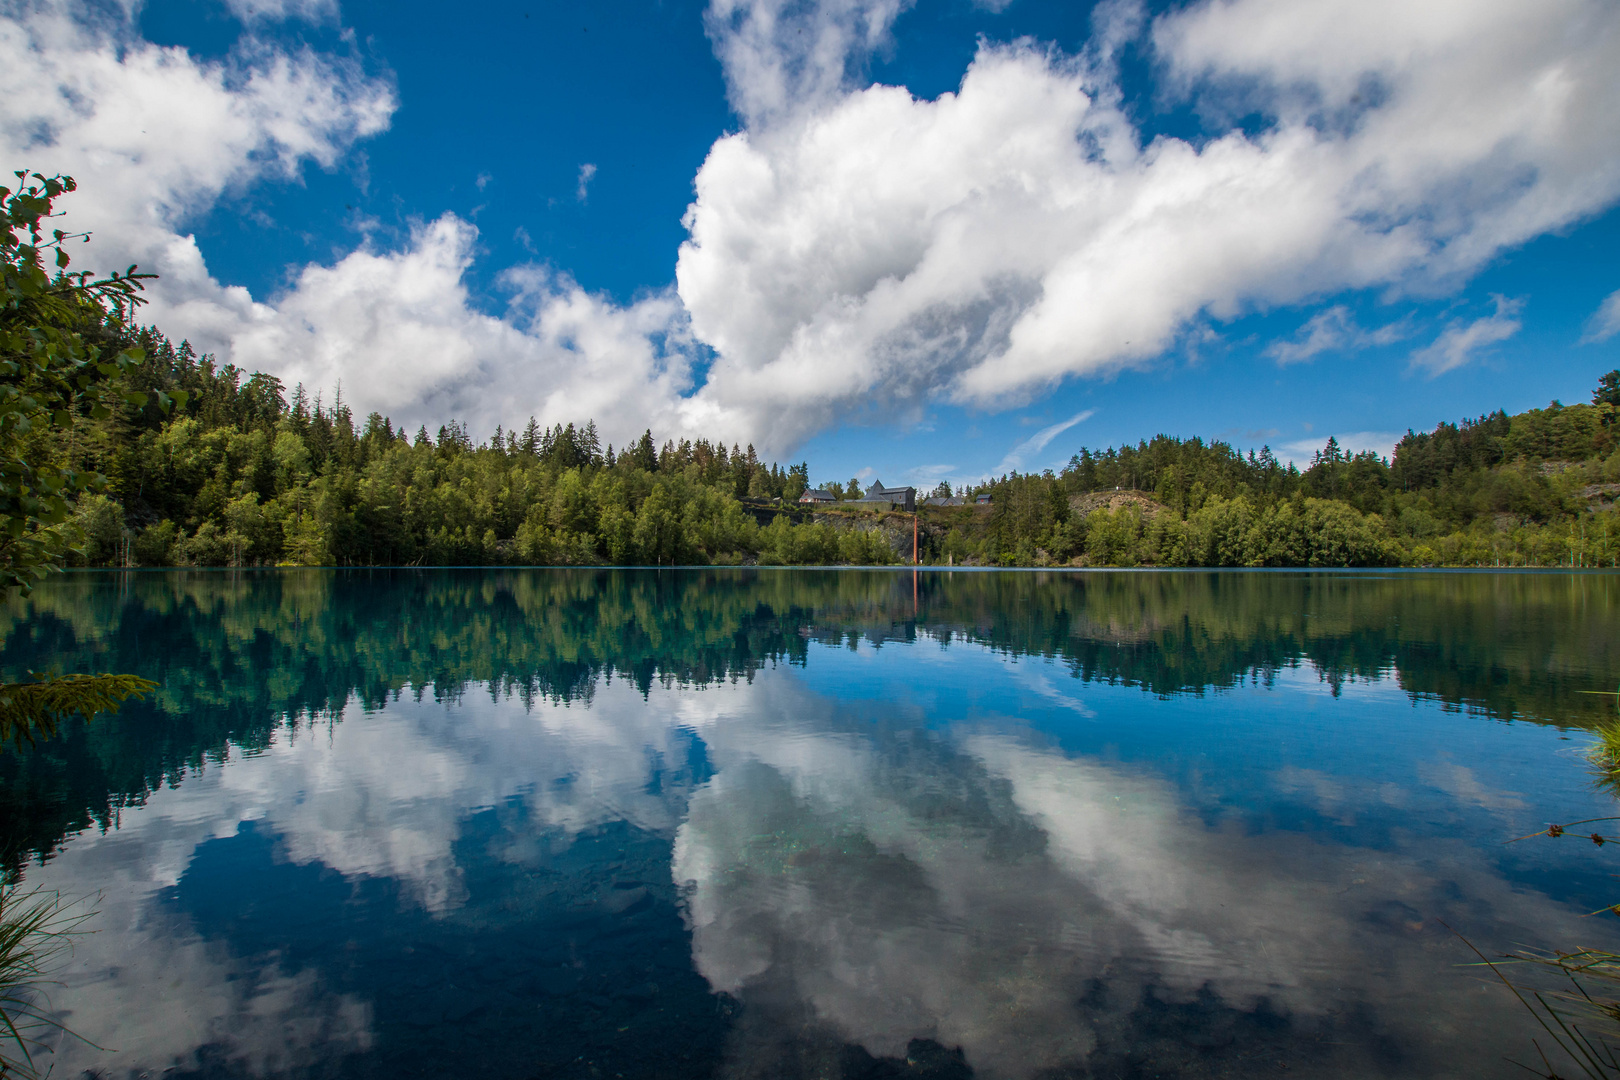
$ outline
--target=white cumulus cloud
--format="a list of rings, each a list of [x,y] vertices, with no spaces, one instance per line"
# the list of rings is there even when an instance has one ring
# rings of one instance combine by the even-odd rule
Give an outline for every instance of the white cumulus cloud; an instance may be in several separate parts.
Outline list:
[[[989,408],[1026,401],[1067,377],[1102,374],[1158,357],[1195,323],[1375,285],[1425,293],[1450,291],[1498,251],[1597,211],[1620,194],[1620,81],[1611,59],[1620,48],[1620,10],[1598,3],[1412,5],[1390,2],[1293,5],[1261,0],[1202,3],[1154,22],[1150,33],[1168,93],[1192,97],[1207,114],[1263,112],[1275,120],[1256,136],[1234,129],[1200,144],[1167,137],[1145,139],[1126,118],[1106,55],[1070,57],[1034,43],[984,44],[956,92],[920,101],[901,88],[878,86],[824,95],[812,113],[766,120],[717,142],[699,174],[676,278],[696,335],[720,354],[702,394],[794,440],[881,401],[883,416],[909,415],[938,398]],[[753,86],[755,66],[728,74]]]
[[[226,61],[214,64],[140,40],[130,22],[91,19],[60,5],[0,7],[0,92],[9,105],[0,116],[0,159],[77,177],[81,189],[64,203],[68,226],[93,229],[93,244],[73,250],[77,264],[105,269],[135,263],[160,275],[141,317],[227,361],[329,392],[338,382],[359,414],[376,409],[411,427],[459,416],[492,426],[536,414],[550,423],[597,415],[608,437],[621,439],[650,422],[668,432],[717,418],[715,407],[682,398],[691,387],[684,313],[668,290],[623,307],[588,295],[566,278],[531,267],[515,267],[501,276],[513,299],[505,318],[484,314],[463,283],[475,253],[477,229],[451,214],[419,226],[398,250],[375,250],[369,243],[328,265],[310,263],[281,294],[262,298],[216,280],[186,226],[225,197],[265,180],[295,181],[305,163],[334,167],[357,141],[385,130],[397,103],[392,86],[351,60],[305,49],[291,52],[246,37]]]
[[[349,58],[243,40],[227,62],[209,63],[140,40],[130,23],[96,25],[58,5],[0,5],[0,145],[8,159],[79,176],[72,223],[96,229],[96,264],[139,262],[163,275],[150,316],[167,330],[240,365],[327,387],[339,378],[357,411],[379,408],[407,426],[461,415],[479,431],[537,414],[546,423],[592,416],[617,441],[651,423],[663,434],[719,435],[780,454],[835,422],[914,422],[936,401],[994,409],[1029,401],[1059,382],[1153,362],[1212,322],[1370,287],[1388,294],[1449,295],[1498,252],[1601,211],[1620,195],[1620,8],[1600,0],[1398,2],[1394,0],[1207,0],[1147,22],[1131,4],[1105,5],[1092,42],[1076,56],[1037,42],[984,43],[955,91],[929,100],[863,79],[865,60],[886,48],[908,0],[714,0],[705,21],[744,127],[717,140],[697,175],[674,287],[624,306],[580,291],[558,272],[521,266],[496,276],[514,291],[511,309],[497,317],[465,286],[477,233],[453,215],[421,224],[396,251],[368,247],[294,272],[285,293],[256,297],[214,279],[186,226],[198,214],[259,182],[294,180],[306,162],[329,168],[390,121],[393,88]],[[1196,108],[1214,134],[1198,141],[1144,134],[1126,111],[1110,52],[1131,39],[1157,63],[1159,99]],[[1380,341],[1329,308],[1271,354],[1283,362]],[[1416,361],[1438,373],[1510,331],[1512,311],[1448,331]],[[336,18],[336,7],[314,0],[250,0],[255,17]],[[1230,118],[1257,114],[1268,123],[1248,133]]]
[[[329,388],[342,379],[348,400],[411,425],[452,416],[485,418],[490,387],[500,388],[503,405],[520,407],[506,422],[534,413],[549,422],[592,416],[619,421],[607,433],[622,442],[637,422],[675,431],[695,422],[701,404],[682,398],[691,382],[679,305],[667,291],[623,307],[590,295],[568,280],[534,267],[515,268],[503,276],[515,299],[505,318],[474,310],[463,278],[473,259],[477,229],[451,214],[415,230],[406,249],[395,252],[356,251],[332,266],[309,265],[273,306],[257,305],[241,319],[221,327],[229,354],[248,369],[274,370],[288,382]]]
[[[63,5],[45,5],[8,13],[0,7],[0,91],[8,105],[0,115],[0,154],[35,170],[71,173],[85,182],[71,201],[72,223],[95,229],[98,251],[116,251],[163,264],[175,278],[164,292],[205,290],[210,285],[193,241],[179,231],[187,219],[210,208],[222,196],[267,178],[293,180],[304,161],[333,167],[356,141],[385,129],[397,102],[390,83],[367,75],[355,61],[305,49],[289,52],[246,39],[224,63],[201,62],[178,48],[161,48],[135,37],[129,24],[75,19]]]

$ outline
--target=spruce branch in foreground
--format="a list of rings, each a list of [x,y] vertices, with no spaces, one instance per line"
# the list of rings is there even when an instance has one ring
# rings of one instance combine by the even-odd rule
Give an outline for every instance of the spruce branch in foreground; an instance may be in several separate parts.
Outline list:
[[[31,673],[37,681],[0,684],[0,746],[10,741],[18,750],[25,744],[31,746],[40,738],[54,738],[64,718],[79,714],[88,720],[103,712],[116,713],[122,702],[131,697],[143,697],[159,684],[131,674],[74,675],[48,676]]]

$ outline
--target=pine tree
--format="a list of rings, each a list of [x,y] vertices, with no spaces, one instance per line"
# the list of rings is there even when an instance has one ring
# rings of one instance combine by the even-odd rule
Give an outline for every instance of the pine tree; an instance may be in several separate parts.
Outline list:
[[[1608,405],[1620,408],[1620,369],[1615,369],[1605,374],[1600,377],[1597,389],[1593,392],[1592,401],[1594,405]]]
[[[634,466],[648,472],[653,472],[657,470],[658,464],[657,454],[651,433],[649,428],[638,441],[633,449],[625,456],[629,456]]]
[[[601,450],[598,432],[594,419],[589,419],[582,431],[579,438],[579,449],[583,458],[581,464],[596,465],[601,464]]]

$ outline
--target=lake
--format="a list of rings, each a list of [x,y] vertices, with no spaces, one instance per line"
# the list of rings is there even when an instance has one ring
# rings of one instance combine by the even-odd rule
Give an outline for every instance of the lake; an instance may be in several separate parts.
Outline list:
[[[0,856],[25,879],[96,907],[50,1001],[74,1032],[49,1059],[57,1077],[1450,1077],[1518,1076],[1534,1057],[1535,1021],[1468,952],[1620,944],[1620,920],[1583,917],[1620,898],[1615,850],[1572,837],[1504,842],[1557,823],[1615,812],[1582,758],[1587,728],[1614,714],[1620,671],[1620,576],[1599,573],[1329,572],[1020,572],[701,569],[144,572],[63,574],[7,607],[0,669],[135,672],[163,683],[153,697],[26,752],[0,752]]]

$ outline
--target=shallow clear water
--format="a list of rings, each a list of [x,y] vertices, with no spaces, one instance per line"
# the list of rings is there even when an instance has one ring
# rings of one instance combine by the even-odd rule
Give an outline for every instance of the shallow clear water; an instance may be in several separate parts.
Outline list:
[[[1533,1057],[1533,1023],[1446,926],[1485,949],[1620,944],[1612,924],[1581,915],[1620,898],[1612,850],[1571,839],[1502,843],[1556,822],[1613,812],[1581,761],[1582,728],[1612,713],[1620,663],[1620,576],[1593,574],[1123,573],[527,570],[66,574],[6,609],[0,670],[133,671],[164,683],[156,697],[25,753],[0,753],[0,854],[31,883],[100,899],[51,1002],[85,1041],[58,1044],[53,1075],[614,1077],[1511,1076]]]

